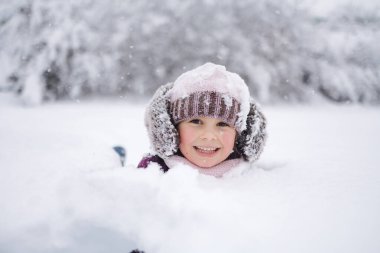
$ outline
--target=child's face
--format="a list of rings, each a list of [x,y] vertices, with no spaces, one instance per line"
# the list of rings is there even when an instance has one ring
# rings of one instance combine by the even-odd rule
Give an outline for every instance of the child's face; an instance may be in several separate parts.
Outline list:
[[[180,143],[179,148],[183,155],[192,163],[200,167],[206,168],[214,166],[225,160],[230,155],[233,150],[236,134],[235,129],[219,119],[217,119],[206,117],[200,117],[181,122],[178,126],[178,128],[180,139]]]

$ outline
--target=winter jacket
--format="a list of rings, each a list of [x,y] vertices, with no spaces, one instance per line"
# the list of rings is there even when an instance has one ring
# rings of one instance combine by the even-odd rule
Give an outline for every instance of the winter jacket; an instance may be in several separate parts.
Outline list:
[[[167,172],[170,168],[165,162],[165,160],[160,157],[161,156],[148,154],[147,156],[143,157],[143,158],[139,163],[137,167],[140,168],[146,168],[148,167],[150,163],[155,163],[159,165],[161,170],[164,172]],[[232,154],[227,157],[226,161],[240,158],[242,157],[236,152],[233,152]],[[183,157],[179,150],[177,153],[178,157],[179,156]]]
[[[147,155],[140,161],[137,167],[140,168],[146,168],[148,167],[150,163],[154,163],[158,164],[163,171],[166,172],[169,170],[169,167],[168,167],[163,159],[157,155]]]

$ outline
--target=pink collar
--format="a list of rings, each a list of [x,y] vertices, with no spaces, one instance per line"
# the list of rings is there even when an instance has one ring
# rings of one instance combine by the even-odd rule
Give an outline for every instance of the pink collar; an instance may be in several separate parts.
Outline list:
[[[201,174],[210,175],[214,176],[215,177],[221,177],[227,172],[238,165],[239,165],[242,160],[241,158],[226,160],[212,167],[208,168],[202,168],[195,165],[185,158],[181,156],[175,155],[174,155],[164,160],[170,169],[171,168],[177,165],[182,164],[186,165],[198,170]]]

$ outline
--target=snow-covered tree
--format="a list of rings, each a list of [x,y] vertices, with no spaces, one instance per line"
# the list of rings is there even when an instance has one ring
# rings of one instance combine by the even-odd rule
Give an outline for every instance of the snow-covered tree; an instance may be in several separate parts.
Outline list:
[[[240,74],[246,81],[255,97],[260,101],[270,103],[282,101],[305,102],[322,98],[338,102],[380,103],[379,47],[380,25],[380,9],[342,8],[329,17],[323,19],[312,16],[295,1],[265,0],[246,0],[242,1],[224,0],[165,0],[159,1],[137,0],[112,0],[105,2],[92,0],[70,1],[48,0],[20,0],[12,2],[0,0],[0,87],[18,92],[27,103],[39,103],[45,100],[79,97],[92,94],[137,95],[151,95],[160,85],[173,80],[184,71],[209,61],[225,65],[231,70]]]

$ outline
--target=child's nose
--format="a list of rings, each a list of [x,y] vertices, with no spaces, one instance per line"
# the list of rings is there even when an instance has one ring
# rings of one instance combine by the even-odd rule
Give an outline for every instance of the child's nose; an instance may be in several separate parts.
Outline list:
[[[202,133],[201,138],[203,140],[213,140],[217,139],[216,133],[212,130],[208,129],[206,130]]]

